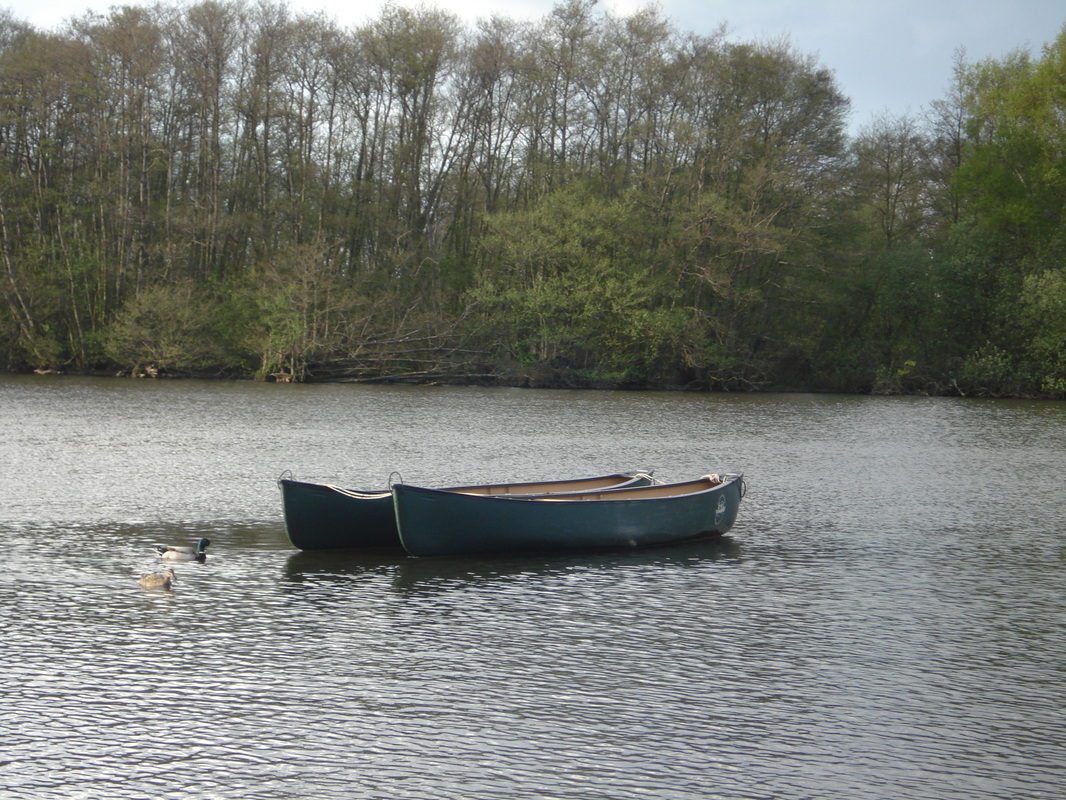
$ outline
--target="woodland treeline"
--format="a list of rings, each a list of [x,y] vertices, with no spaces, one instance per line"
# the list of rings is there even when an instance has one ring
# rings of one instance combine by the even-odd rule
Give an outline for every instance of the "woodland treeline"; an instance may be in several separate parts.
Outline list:
[[[605,386],[948,393],[991,396],[1066,397],[1066,27],[1035,56],[1021,50],[1001,60],[968,63],[962,54],[943,98],[921,115],[884,116],[849,134],[848,105],[829,68],[785,42],[739,42],[681,31],[654,9],[619,18],[599,12],[593,0],[565,0],[536,23],[496,17],[468,27],[443,11],[388,6],[364,26],[344,30],[326,16],[297,14],[283,3],[208,2],[117,8],[45,33],[0,12],[0,369],[162,375],[229,375],[281,380],[481,381],[536,386]]]

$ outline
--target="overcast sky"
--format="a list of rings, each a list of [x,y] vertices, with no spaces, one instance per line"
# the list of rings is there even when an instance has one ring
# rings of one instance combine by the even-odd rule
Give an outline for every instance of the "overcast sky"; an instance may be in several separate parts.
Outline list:
[[[656,4],[678,30],[710,34],[724,21],[736,41],[775,39],[784,35],[799,52],[812,55],[835,73],[839,88],[852,100],[852,129],[858,128],[879,114],[920,113],[931,101],[944,97],[950,83],[955,50],[963,48],[969,61],[1002,56],[1020,47],[1037,54],[1042,46],[1053,41],[1066,23],[1066,0],[662,0]],[[105,12],[116,3],[111,0],[0,0],[0,8],[6,6],[14,18],[50,30],[88,11]],[[555,0],[429,0],[421,4],[449,9],[468,22],[495,14],[514,19],[541,19],[556,5]],[[376,16],[384,0],[288,0],[287,5],[297,11],[321,11],[345,27]],[[648,4],[639,0],[599,0],[599,8],[623,16]],[[396,5],[419,4],[397,0]]]

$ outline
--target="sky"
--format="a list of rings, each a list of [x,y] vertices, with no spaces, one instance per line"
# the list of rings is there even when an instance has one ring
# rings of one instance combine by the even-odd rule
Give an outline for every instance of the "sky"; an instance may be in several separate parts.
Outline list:
[[[921,114],[932,101],[947,97],[956,52],[962,49],[968,62],[1001,57],[1020,48],[1039,56],[1041,46],[1053,41],[1066,24],[1066,0],[660,0],[654,3],[677,30],[710,35],[724,22],[734,41],[762,41],[786,38],[799,53],[814,56],[820,64],[834,72],[839,89],[852,100],[851,130],[858,130],[881,115]],[[139,5],[139,0],[117,3],[112,0],[0,0],[14,18],[44,30],[58,29],[69,20],[90,11],[105,13],[113,5]],[[394,5],[425,5],[450,10],[469,24],[493,14],[513,19],[541,20],[558,2],[551,0],[394,0]],[[376,16],[386,0],[286,0],[294,12],[321,12],[343,26],[356,25]],[[643,0],[598,0],[599,9],[617,16],[627,15],[649,4]],[[164,0],[165,5],[178,5],[178,0]]]

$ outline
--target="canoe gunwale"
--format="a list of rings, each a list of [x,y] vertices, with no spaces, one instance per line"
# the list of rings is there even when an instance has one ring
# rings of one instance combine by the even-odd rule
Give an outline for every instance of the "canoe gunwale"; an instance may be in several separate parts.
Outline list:
[[[561,496],[549,496],[525,498],[516,497],[515,500],[528,499],[546,502],[618,502],[630,500],[640,502],[688,497],[693,497],[720,489],[739,480],[743,486],[742,476],[729,474],[721,476],[714,474],[691,481],[669,484],[661,484],[605,490],[600,492],[584,492]],[[685,487],[694,487],[692,491],[682,491]]]
[[[677,499],[696,496],[721,489],[738,481],[743,496],[743,474],[712,474],[694,480],[675,483],[662,483],[640,486],[628,486],[596,490],[548,493],[492,495],[477,494],[449,489],[436,489],[408,484],[395,484],[393,490],[394,494],[397,486],[402,487],[401,491],[410,490],[426,493],[456,494],[481,500],[496,500],[518,503],[598,503]],[[692,491],[679,491],[687,487],[693,487]]]
[[[481,497],[525,497],[552,494],[620,490],[655,483],[651,472],[634,471],[582,478],[514,483],[476,484],[440,488],[433,491],[443,491]],[[403,482],[391,483],[387,490],[372,490],[350,489],[331,484],[295,480],[291,472],[287,471],[277,479],[278,485],[291,484],[298,485],[311,489],[325,489],[356,500],[382,500],[392,496],[392,487]],[[594,485],[602,482],[602,486]]]

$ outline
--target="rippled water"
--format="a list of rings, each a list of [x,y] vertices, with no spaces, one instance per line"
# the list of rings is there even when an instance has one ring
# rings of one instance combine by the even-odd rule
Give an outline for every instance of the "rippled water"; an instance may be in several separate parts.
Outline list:
[[[7,552],[0,573],[0,794],[5,798],[517,798],[1059,798],[1066,786],[1066,491],[1066,404],[900,398],[710,395],[252,384],[1,377],[0,532]],[[725,539],[636,552],[512,558],[410,559],[390,552],[298,554],[285,540],[275,477],[288,468],[301,478],[369,488],[383,486],[394,469],[411,483],[443,484],[595,473],[626,468],[652,469],[668,480],[719,470],[745,471],[749,490],[733,533]],[[136,576],[159,567],[151,543],[211,538],[207,564],[179,564],[173,592],[143,591]]]

